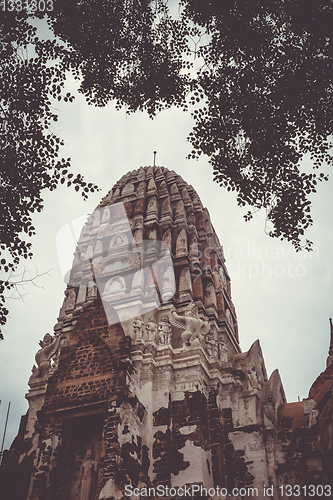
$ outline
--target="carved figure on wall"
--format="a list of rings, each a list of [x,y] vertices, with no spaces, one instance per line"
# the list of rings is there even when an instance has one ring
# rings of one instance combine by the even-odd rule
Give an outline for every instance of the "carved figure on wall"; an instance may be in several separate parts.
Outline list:
[[[117,234],[111,239],[109,247],[109,250],[113,249],[117,249],[125,246],[128,245],[128,239],[125,235],[121,234]]]
[[[170,229],[168,229],[164,234],[162,240],[162,241],[168,248],[171,253],[171,246],[172,238]]]
[[[172,327],[169,321],[169,319],[167,315],[163,315],[160,320],[158,327],[159,343],[162,344],[171,344],[172,336]]]
[[[217,306],[216,296],[214,288],[214,284],[210,283],[206,286],[204,296],[204,304],[208,306],[213,304],[213,305]]]
[[[227,321],[229,324],[232,330],[234,331],[234,325],[231,313],[229,309],[226,309],[226,317]]]
[[[268,383],[264,384],[263,391],[263,399],[262,397],[264,411],[269,420],[275,425],[277,422],[277,413],[278,407],[286,401],[281,379],[278,370],[274,370],[269,379]],[[257,386],[262,386],[257,375],[255,376],[258,381]]]
[[[137,343],[143,343],[143,338],[145,326],[144,323],[140,317],[138,317],[134,319],[133,324],[133,328],[135,336],[135,339]]]
[[[251,347],[249,351],[244,353],[240,353],[231,356],[231,362],[235,364],[239,363],[243,372],[246,375],[245,380],[245,390],[249,390],[254,389],[261,390],[263,386],[265,381],[267,381],[267,375],[265,367],[261,349],[258,339]]]
[[[153,318],[150,318],[146,326],[146,330],[147,334],[148,342],[154,342],[156,341],[157,327],[157,326]]]
[[[210,329],[208,333],[206,334],[205,339],[205,349],[208,355],[211,356],[216,356],[217,354],[217,346],[214,334],[212,330]]]
[[[99,210],[95,210],[94,213],[93,225],[91,226],[95,227],[100,225],[100,212]]]
[[[177,237],[176,244],[176,256],[182,256],[187,254],[187,235],[185,229],[183,229],[185,228],[181,229]]]
[[[197,308],[194,302],[190,302],[185,311],[185,316],[180,316],[176,313],[175,309],[171,311],[170,322],[172,325],[184,330],[182,334],[182,338],[184,345],[188,346],[192,344],[196,339],[198,344],[203,338],[209,330],[209,322],[203,320],[199,318]]]
[[[89,281],[87,289],[87,298],[95,298],[97,295],[97,287],[95,282],[93,281]]]
[[[96,483],[96,463],[93,459],[93,454],[91,450],[87,450],[85,458],[80,468],[79,482],[76,494],[79,500],[92,500],[94,496],[95,489]]]
[[[261,389],[261,383],[260,383],[258,378],[256,366],[253,364],[251,364],[247,369],[247,375],[250,386],[252,386],[253,389]]]
[[[109,220],[110,216],[110,212],[109,208],[105,208],[103,212],[102,221],[100,222],[104,223],[102,222],[107,222]]]
[[[224,336],[225,335],[221,335],[219,339],[218,348],[218,355],[219,359],[222,363],[226,363],[228,360],[228,348],[226,340]]]
[[[313,409],[312,409],[309,414],[309,428],[310,428],[317,423],[317,419],[319,414],[319,412],[317,408]]]
[[[151,197],[148,203],[147,209],[147,213],[157,213],[157,201],[156,196],[152,196],[154,197]]]
[[[162,298],[164,302],[165,302],[171,298],[174,294],[176,290],[175,278],[174,271],[172,266],[169,266],[163,275],[162,282]]]
[[[125,292],[126,288],[125,280],[122,276],[119,276],[112,278],[106,283],[104,291],[104,294],[108,294],[113,295],[118,293]]]
[[[51,358],[56,354],[59,347],[61,341],[66,338],[63,334],[57,336],[54,339],[50,333],[46,333],[43,339],[38,343],[42,348],[36,352],[35,358],[38,369],[34,366],[32,370],[32,378],[40,378],[45,376],[48,372],[51,367]]]

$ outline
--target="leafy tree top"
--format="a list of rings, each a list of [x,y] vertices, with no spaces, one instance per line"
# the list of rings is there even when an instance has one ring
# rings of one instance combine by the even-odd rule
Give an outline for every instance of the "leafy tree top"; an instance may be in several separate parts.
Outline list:
[[[128,111],[145,110],[152,116],[165,107],[196,105],[193,114],[196,124],[188,136],[194,150],[188,156],[195,159],[201,154],[207,155],[213,168],[214,180],[227,189],[237,191],[237,202],[242,206],[248,205],[250,209],[245,215],[246,220],[251,219],[253,212],[263,208],[266,212],[270,236],[290,240],[297,250],[311,248],[311,242],[303,239],[304,232],[312,223],[309,195],[316,191],[317,182],[329,178],[321,169],[332,162],[330,135],[332,131],[332,49],[331,32],[333,5],[329,0],[316,2],[299,0],[286,1],[210,0],[182,0],[169,3],[164,0],[116,0],[78,1],[57,0],[54,11],[49,14],[49,24],[55,35],[67,43],[73,50],[70,64],[82,79],[80,90],[91,104],[102,106],[115,98],[119,107],[126,106]],[[315,170],[311,173],[302,172],[301,162],[306,154],[310,155]]]

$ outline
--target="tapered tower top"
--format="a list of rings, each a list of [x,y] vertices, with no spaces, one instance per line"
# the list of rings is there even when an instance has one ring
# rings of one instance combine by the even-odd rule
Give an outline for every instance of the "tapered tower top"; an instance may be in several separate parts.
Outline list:
[[[124,321],[159,308],[168,309],[172,306],[181,312],[192,302],[196,305],[199,315],[214,323],[219,331],[226,335],[235,352],[239,352],[236,314],[231,298],[230,278],[226,266],[222,247],[211,223],[208,210],[204,208],[196,191],[177,174],[163,167],[150,166],[129,172],[120,179],[102,200],[83,228],[77,247],[65,300],[59,319],[61,321],[68,308],[91,300],[97,291],[92,289],[97,285],[101,298],[110,311],[110,321]],[[180,347],[181,340],[173,339],[174,347]]]

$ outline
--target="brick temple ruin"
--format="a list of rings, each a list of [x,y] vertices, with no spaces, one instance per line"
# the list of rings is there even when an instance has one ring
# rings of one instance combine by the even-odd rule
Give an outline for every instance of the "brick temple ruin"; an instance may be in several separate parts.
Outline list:
[[[63,305],[52,335],[46,334],[41,342],[29,382],[28,413],[22,417],[18,435],[4,455],[0,475],[0,496],[2,500],[111,500],[188,496],[226,498],[331,498],[333,471],[333,348],[332,341],[326,369],[312,385],[307,399],[287,404],[278,370],[267,376],[259,339],[246,353],[240,350],[236,314],[231,295],[230,280],[219,240],[195,190],[174,172],[162,167],[143,167],[124,175],[102,201],[83,228],[77,247]]]

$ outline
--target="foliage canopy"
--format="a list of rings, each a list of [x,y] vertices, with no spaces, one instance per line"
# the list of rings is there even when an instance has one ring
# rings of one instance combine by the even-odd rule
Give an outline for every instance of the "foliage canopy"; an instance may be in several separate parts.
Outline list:
[[[73,97],[63,91],[67,71],[71,71],[80,81],[80,89],[89,104],[102,106],[115,99],[118,108],[126,106],[128,112],[145,111],[152,117],[161,110],[173,106],[191,109],[196,124],[188,136],[192,146],[191,159],[206,154],[213,168],[214,180],[227,189],[235,191],[239,205],[250,207],[245,216],[248,221],[256,210],[265,209],[270,236],[290,240],[297,250],[311,248],[311,242],[303,239],[306,229],[312,224],[310,194],[316,191],[317,182],[329,178],[323,170],[332,162],[331,136],[333,127],[332,86],[333,70],[332,65],[333,47],[331,33],[333,6],[331,0],[256,0],[137,0],[55,0],[52,11],[42,13],[27,11],[5,13],[0,20],[0,118],[1,208],[4,215],[0,224],[1,249],[11,257],[0,261],[5,270],[15,269],[20,259],[31,254],[29,245],[20,237],[20,233],[34,234],[30,214],[42,208],[41,190],[56,188],[58,182],[72,184],[85,195],[97,187],[69,173],[69,161],[58,158],[61,141],[51,130],[51,123],[57,119],[51,103],[57,100],[71,101]],[[53,40],[41,40],[29,20],[45,15]],[[5,323],[4,288],[10,286],[9,281],[2,281],[0,289],[0,324]],[[309,155],[313,165],[312,173],[303,172],[301,162],[305,155]],[[33,47],[34,55],[30,59],[24,56],[27,47]]]
[[[66,66],[66,52],[59,44],[40,41],[36,35],[36,28],[32,27],[26,14],[16,15],[8,11],[1,19],[0,26],[0,168],[0,269],[6,278],[0,281],[0,325],[5,324],[8,311],[5,305],[5,293],[14,288],[16,283],[13,276],[22,258],[32,257],[31,243],[26,241],[26,235],[31,236],[36,233],[32,223],[32,214],[36,211],[40,212],[43,207],[42,190],[47,189],[54,190],[59,182],[71,185],[86,198],[89,191],[93,191],[98,187],[85,182],[80,174],[76,176],[69,172],[70,164],[69,159],[59,159],[59,151],[63,141],[52,130],[52,125],[58,118],[51,105],[56,101],[74,99],[70,94],[63,95]],[[49,56],[55,63],[52,67],[49,63]],[[27,54],[33,50],[35,54],[29,58]]]

